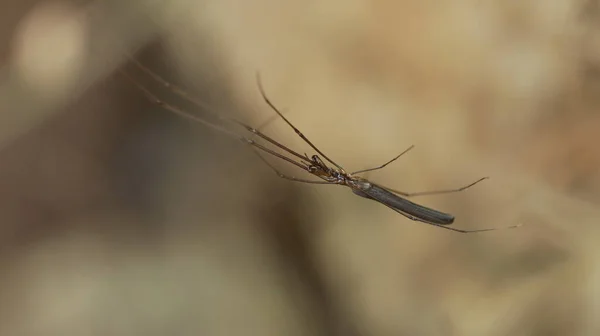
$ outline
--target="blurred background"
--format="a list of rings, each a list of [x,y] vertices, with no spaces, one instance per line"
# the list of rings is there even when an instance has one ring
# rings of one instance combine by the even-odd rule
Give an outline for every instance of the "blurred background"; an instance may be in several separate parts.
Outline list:
[[[0,335],[599,335],[600,331],[600,156],[596,141],[600,141],[600,6],[598,1],[498,1],[464,0],[454,2],[359,0],[300,1],[246,0],[3,1],[0,7]],[[390,166],[367,176],[374,181],[408,192],[460,187],[486,175],[492,178],[462,193],[416,198],[417,202],[456,215],[456,228],[472,229],[523,224],[519,229],[464,235],[413,222],[376,203],[362,199],[341,187],[301,184],[280,179],[243,144],[230,136],[172,114],[150,100],[123,73],[132,77],[161,100],[216,123],[215,113],[237,118],[251,125],[263,125],[274,115],[260,98],[254,77],[259,70],[268,96],[320,149],[351,171],[380,165],[413,144],[417,147]],[[127,61],[129,54],[171,82],[207,104],[201,107],[186,101]],[[302,153],[313,153],[280,119],[265,125],[263,131]],[[275,161],[283,171],[303,178],[302,172]],[[245,131],[220,122],[234,133]]]

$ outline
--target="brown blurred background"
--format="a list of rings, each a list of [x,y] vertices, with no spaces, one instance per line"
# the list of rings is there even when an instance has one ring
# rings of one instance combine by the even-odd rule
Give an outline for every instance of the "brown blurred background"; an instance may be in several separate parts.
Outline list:
[[[3,1],[0,7],[0,263],[0,335],[599,335],[600,331],[600,155],[596,141],[600,141],[600,7],[598,1],[339,1],[150,1]],[[337,187],[299,184],[280,179],[242,144],[225,135],[176,116],[156,106],[116,70],[125,70],[160,98],[204,118],[211,118],[210,111],[189,104],[126,62],[128,52],[170,81],[185,88],[219,112],[258,126],[273,115],[258,95],[254,74],[258,70],[270,99],[321,149],[352,171],[379,165],[413,144],[417,147],[394,164],[368,177],[405,192],[459,187],[486,175],[491,179],[463,193],[419,198],[418,202],[457,215],[456,227],[473,229],[524,223],[520,229],[465,236],[419,224]],[[265,132],[302,152],[312,153],[279,119],[264,128]]]

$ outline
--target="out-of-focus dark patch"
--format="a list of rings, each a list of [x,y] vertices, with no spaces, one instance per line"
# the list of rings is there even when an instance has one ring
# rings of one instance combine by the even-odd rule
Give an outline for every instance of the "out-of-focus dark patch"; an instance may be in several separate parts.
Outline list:
[[[226,145],[236,141],[203,125],[176,115],[149,100],[135,85],[122,76],[115,76],[123,88],[123,98],[140,116],[140,120],[124,140],[113,166],[113,172],[118,182],[116,188],[120,203],[138,212],[149,226],[155,226],[159,233],[165,220],[165,190],[170,188],[165,185],[174,181],[170,177],[185,168],[181,166],[200,161],[209,164],[220,165],[219,160],[227,159],[218,154],[230,152]],[[162,100],[185,110],[191,114],[204,118],[215,119],[213,115],[190,103],[137,69],[126,64],[122,69]],[[165,56],[161,45],[157,43],[132,56],[174,85],[183,87],[176,68]],[[225,83],[218,72],[208,80],[195,75],[193,89],[188,90],[189,94],[202,101],[209,101],[203,97],[208,91],[225,92],[223,96],[228,97]],[[203,169],[214,170],[202,164],[196,174],[197,178],[189,183],[197,183],[198,195],[210,196],[214,191],[214,185],[207,188],[206,179],[213,179],[211,173]],[[200,65],[210,61],[215,55],[203,55]],[[214,49],[207,46],[204,50]],[[201,188],[206,188],[202,193]]]
[[[14,245],[33,244],[42,239],[62,234],[70,230],[86,230],[84,227],[73,228],[74,223],[71,219],[106,210],[113,206],[111,185],[112,177],[109,172],[109,168],[115,148],[119,146],[122,138],[128,131],[134,117],[115,107],[113,103],[114,97],[106,86],[100,85],[91,89],[79,98],[63,111],[46,120],[0,152],[0,212],[2,216],[2,247],[9,248]],[[77,224],[83,226],[88,225],[85,221]]]
[[[304,287],[304,292],[311,302],[312,315],[321,319],[321,335],[358,335],[358,330],[350,319],[342,314],[333,301],[323,275],[319,269],[313,246],[315,237],[321,226],[318,214],[313,212],[310,198],[302,190],[302,185],[284,181],[280,183],[265,183],[263,189],[259,192],[265,197],[259,197],[261,201],[256,203],[255,210],[256,222],[262,225],[261,230],[272,244],[274,254],[278,256],[290,275],[300,280]],[[278,178],[273,174],[274,179]]]

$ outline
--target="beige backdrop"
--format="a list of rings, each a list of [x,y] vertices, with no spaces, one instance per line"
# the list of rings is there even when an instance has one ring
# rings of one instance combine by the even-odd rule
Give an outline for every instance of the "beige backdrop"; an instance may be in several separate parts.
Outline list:
[[[600,154],[595,141],[600,141],[600,8],[597,1],[385,1],[381,0],[279,1],[270,0],[188,1],[5,1],[0,7],[1,70],[0,81],[0,333],[6,335],[598,335],[600,306]],[[463,193],[417,198],[418,202],[457,215],[455,226],[469,229],[524,224],[518,229],[465,236],[417,223],[339,187],[299,184],[279,179],[243,145],[227,136],[168,113],[150,101],[116,69],[123,69],[164,101],[215,122],[214,111],[258,126],[273,115],[259,97],[254,75],[259,70],[268,95],[304,133],[326,153],[352,171],[379,165],[413,144],[417,147],[393,164],[367,177],[396,189],[416,191],[459,187],[485,175],[492,178]],[[186,102],[125,61],[127,53],[213,107],[211,111]],[[280,119],[263,128],[265,132],[302,152],[313,153]],[[302,172],[278,163],[287,172],[302,176]],[[233,132],[244,131],[224,123]]]

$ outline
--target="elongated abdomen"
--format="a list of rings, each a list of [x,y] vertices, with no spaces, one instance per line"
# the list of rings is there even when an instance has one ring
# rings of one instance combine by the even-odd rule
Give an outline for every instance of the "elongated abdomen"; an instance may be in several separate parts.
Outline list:
[[[453,223],[455,216],[435,210],[412,202],[397,195],[375,184],[370,183],[369,188],[357,189],[351,189],[354,193],[362,197],[368,198],[377,201],[405,214],[412,216],[419,220],[438,225],[448,225]]]

